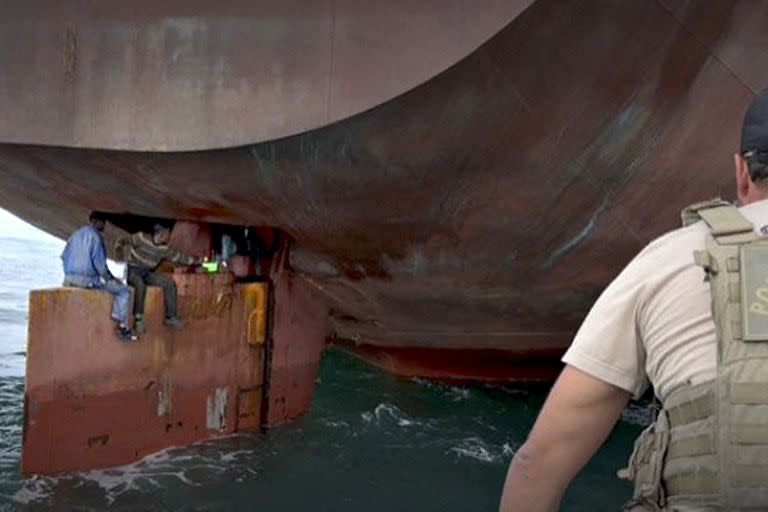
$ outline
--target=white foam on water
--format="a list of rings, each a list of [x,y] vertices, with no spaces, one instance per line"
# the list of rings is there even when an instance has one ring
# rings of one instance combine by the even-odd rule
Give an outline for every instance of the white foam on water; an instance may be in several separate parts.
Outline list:
[[[488,384],[486,384],[483,386],[487,389],[498,389],[502,391],[506,394],[515,396],[516,395],[521,395],[525,396],[530,394],[530,390],[524,388],[508,386],[500,386],[502,387],[495,386]]]
[[[132,464],[106,469],[71,473],[54,477],[48,476],[36,476],[26,480],[23,486],[14,496],[16,503],[29,504],[51,497],[55,492],[56,487],[62,483],[72,483],[74,487],[83,487],[89,484],[96,484],[104,493],[104,499],[111,505],[120,495],[130,491],[142,491],[141,483],[145,482],[155,487],[161,487],[154,478],[165,476],[171,476],[188,485],[197,485],[184,476],[182,471],[164,471],[163,466],[172,461],[176,463],[181,460],[188,460],[189,457],[182,456],[172,459],[170,452],[175,448],[170,448],[160,452],[152,454]]]
[[[252,457],[254,452],[250,450],[241,450],[229,451],[225,448],[216,448],[214,440],[195,444],[187,448],[172,447],[149,455],[136,462],[122,466],[107,469],[76,472],[58,476],[38,476],[27,479],[12,499],[17,503],[25,505],[44,503],[54,497],[59,485],[71,485],[74,489],[95,485],[102,491],[104,500],[108,506],[112,504],[123,495],[132,491],[144,493],[151,489],[165,489],[168,485],[168,479],[172,479],[186,486],[199,487],[206,485],[214,478],[232,470],[238,471],[238,475],[231,478],[244,482],[249,477],[259,477],[259,471],[246,467],[233,467],[234,463],[247,456]],[[193,471],[204,476],[199,481],[192,477]],[[190,449],[203,449],[189,454]]]
[[[410,380],[415,383],[430,389],[435,389],[441,391],[449,400],[456,402],[468,399],[471,397],[471,392],[470,388],[461,386],[451,386],[430,381],[426,379],[418,377],[414,377]]]
[[[229,452],[223,454],[220,459],[222,463],[230,463],[235,462],[241,459],[246,457],[253,456],[253,452],[250,450],[237,450]]]
[[[469,399],[471,396],[471,392],[469,388],[459,387],[455,386],[448,388],[447,392],[453,401],[461,401]]]
[[[42,501],[50,495],[50,477],[38,477],[34,476],[26,480],[24,486],[16,492],[16,493],[12,498],[12,500],[20,504],[28,505],[35,502]]]
[[[320,419],[319,421],[322,425],[327,426],[333,428],[347,428],[350,426],[348,422],[342,420]]]
[[[452,453],[460,457],[469,458],[488,463],[493,463],[505,461],[516,452],[508,442],[500,446],[490,445],[478,437],[470,437],[464,439],[456,446],[451,447],[447,453]]]
[[[365,412],[361,414],[363,422],[379,425],[386,423],[393,422],[397,425],[403,427],[408,427],[422,424],[418,421],[410,418],[395,405],[387,403],[381,403],[371,412]]]

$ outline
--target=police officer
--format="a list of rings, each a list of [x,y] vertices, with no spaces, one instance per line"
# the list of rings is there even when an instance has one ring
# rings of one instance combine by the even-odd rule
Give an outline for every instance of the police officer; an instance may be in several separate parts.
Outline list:
[[[567,486],[607,437],[631,397],[641,395],[650,383],[663,406],[656,420],[637,441],[624,476],[635,481],[634,495],[625,510],[768,510],[768,238],[761,238],[768,233],[768,91],[763,92],[751,103],[743,122],[741,152],[734,156],[739,209],[720,201],[698,204],[683,212],[685,226],[652,242],[633,259],[597,300],[562,360],[567,364],[549,395],[528,438],[511,462],[502,497],[501,512],[556,510]]]

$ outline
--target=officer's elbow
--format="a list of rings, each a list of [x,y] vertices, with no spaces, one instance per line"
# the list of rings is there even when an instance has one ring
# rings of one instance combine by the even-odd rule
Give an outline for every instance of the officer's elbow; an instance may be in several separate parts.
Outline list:
[[[518,449],[513,458],[512,463],[513,471],[517,473],[523,479],[535,479],[539,473],[543,471],[546,464],[546,454],[547,450],[542,446],[533,440],[529,439]]]
[[[562,494],[560,486],[554,485],[554,481],[550,477],[550,473],[554,470],[553,463],[550,459],[550,450],[530,440],[522,445],[514,455],[507,477],[500,506],[500,512],[535,511],[540,512],[557,510],[559,501]]]

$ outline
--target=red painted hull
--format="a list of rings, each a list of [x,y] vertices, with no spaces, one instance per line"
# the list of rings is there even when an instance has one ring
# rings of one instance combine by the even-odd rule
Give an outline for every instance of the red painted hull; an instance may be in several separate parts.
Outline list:
[[[288,274],[278,271],[273,274],[274,290],[269,306],[266,299],[270,286],[264,283],[234,284],[231,275],[174,274],[179,292],[179,307],[186,324],[179,332],[163,326],[162,292],[157,288],[148,289],[145,319],[147,331],[136,344],[118,341],[110,315],[111,297],[105,292],[67,288],[32,292],[30,300],[30,322],[25,399],[25,419],[22,452],[22,471],[26,474],[85,470],[129,463],[158,450],[234,433],[258,430],[292,420],[309,409],[328,328],[327,308]]]
[[[358,345],[342,342],[339,347],[371,364],[391,373],[404,377],[421,377],[439,381],[455,383],[468,383],[483,382],[497,384],[512,382],[553,381],[563,367],[556,359],[560,354],[559,350],[525,352],[517,350],[509,350],[487,349],[489,350],[394,347],[382,347],[371,345]]]

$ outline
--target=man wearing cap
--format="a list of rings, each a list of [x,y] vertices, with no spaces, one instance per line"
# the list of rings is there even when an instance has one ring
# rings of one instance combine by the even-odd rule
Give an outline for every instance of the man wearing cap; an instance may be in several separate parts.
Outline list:
[[[742,207],[738,209],[722,201],[702,203],[683,212],[690,225],[662,236],[645,247],[609,285],[592,308],[563,359],[566,366],[551,391],[526,442],[515,455],[508,471],[500,511],[556,511],[568,485],[607,437],[631,397],[640,397],[650,384],[663,407],[655,421],[636,442],[629,466],[622,474],[636,482],[633,497],[624,510],[768,510],[768,342],[768,263],[768,246],[762,238],[768,229],[768,91],[762,92],[750,105],[743,124],[741,152],[734,157],[737,194]]]
[[[160,286],[164,292],[165,318],[164,323],[170,327],[179,329],[184,325],[178,315],[177,304],[177,290],[174,281],[156,270],[163,261],[173,264],[188,265],[196,264],[197,260],[171,248],[168,244],[170,237],[170,229],[166,226],[158,224],[154,226],[152,235],[142,232],[138,232],[130,236],[119,239],[116,245],[116,252],[124,258],[127,264],[127,283],[134,288],[134,312],[135,330],[139,333],[143,333],[145,329],[143,318],[146,290],[146,286]]]
[[[117,325],[117,334],[123,341],[135,341],[136,337],[128,326],[128,322],[130,303],[130,289],[114,277],[108,269],[106,252],[102,233],[105,227],[106,217],[96,211],[90,214],[89,225],[80,228],[71,235],[61,255],[64,273],[64,286],[68,286],[107,291],[113,295],[113,306],[111,315]]]

